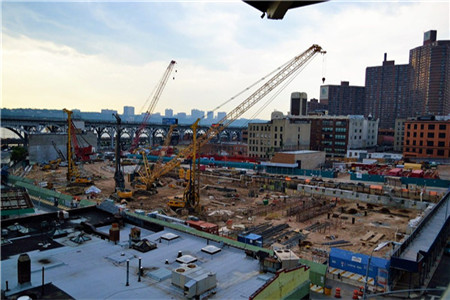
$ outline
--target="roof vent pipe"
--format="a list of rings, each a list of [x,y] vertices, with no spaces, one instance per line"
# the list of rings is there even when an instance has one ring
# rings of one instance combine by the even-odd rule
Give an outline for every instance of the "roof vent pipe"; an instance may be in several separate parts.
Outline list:
[[[179,258],[183,255],[182,252],[183,251],[178,251],[178,255],[177,258]]]

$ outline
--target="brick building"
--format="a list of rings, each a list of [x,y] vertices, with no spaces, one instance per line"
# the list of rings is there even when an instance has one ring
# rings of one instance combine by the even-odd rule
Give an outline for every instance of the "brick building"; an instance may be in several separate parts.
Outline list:
[[[416,120],[407,120],[404,124],[404,140],[405,142],[403,150],[403,156],[406,158],[410,157],[437,158],[450,158],[450,118],[442,118],[442,120],[437,120],[433,117],[423,118],[420,117]]]

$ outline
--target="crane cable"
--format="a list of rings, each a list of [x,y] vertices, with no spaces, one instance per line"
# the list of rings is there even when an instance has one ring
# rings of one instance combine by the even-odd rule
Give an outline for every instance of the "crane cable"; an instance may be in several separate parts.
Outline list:
[[[292,60],[290,60],[266,75],[261,78],[254,83],[237,94],[224,102],[212,110],[214,112],[238,97],[244,93],[248,91],[255,86],[276,72],[283,68],[289,63],[291,63]],[[204,115],[203,118],[205,117]]]
[[[311,61],[312,60],[309,60],[290,77],[275,93],[275,94],[270,97],[250,118],[246,121],[242,127],[246,127],[250,121],[254,119],[282,92],[298,75]]]

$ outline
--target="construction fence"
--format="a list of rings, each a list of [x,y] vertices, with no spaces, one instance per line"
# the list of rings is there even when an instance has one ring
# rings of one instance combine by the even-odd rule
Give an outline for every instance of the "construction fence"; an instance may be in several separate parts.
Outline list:
[[[401,177],[400,177],[401,183],[406,185],[411,184],[422,186],[434,187],[447,188],[450,186],[450,180],[437,179],[427,178]],[[386,179],[384,175],[376,175],[356,173],[351,173],[350,179],[358,181],[368,181],[384,183]]]

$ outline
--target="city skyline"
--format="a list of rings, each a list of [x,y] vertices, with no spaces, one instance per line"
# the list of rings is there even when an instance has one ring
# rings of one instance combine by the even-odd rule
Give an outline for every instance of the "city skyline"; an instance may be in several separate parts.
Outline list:
[[[125,106],[135,106],[136,113],[145,112],[145,101],[160,78],[168,61],[177,60],[175,79],[170,79],[154,112],[163,113],[170,106],[175,111],[188,111],[194,108],[210,111],[269,72],[315,43],[319,44],[328,52],[325,58],[317,57],[292,82],[257,118],[268,119],[274,109],[286,113],[289,109],[289,96],[291,92],[306,92],[309,99],[318,98],[323,77],[327,78],[325,84],[338,84],[343,80],[363,87],[365,67],[378,65],[385,51],[398,64],[408,63],[409,50],[421,44],[423,32],[437,29],[439,41],[449,38],[448,1],[427,2],[405,1],[398,3],[383,1],[375,3],[361,2],[330,1],[288,11],[283,20],[260,20],[260,12],[240,1],[194,3],[182,1],[174,3],[151,2],[131,3],[25,3],[3,2],[3,75],[2,108],[22,107],[58,109],[79,107],[82,111],[98,111],[104,107],[120,111]],[[220,108],[221,111],[229,111],[241,102],[242,98]],[[242,117],[251,118],[254,110]],[[269,94],[261,103],[271,99]]]

